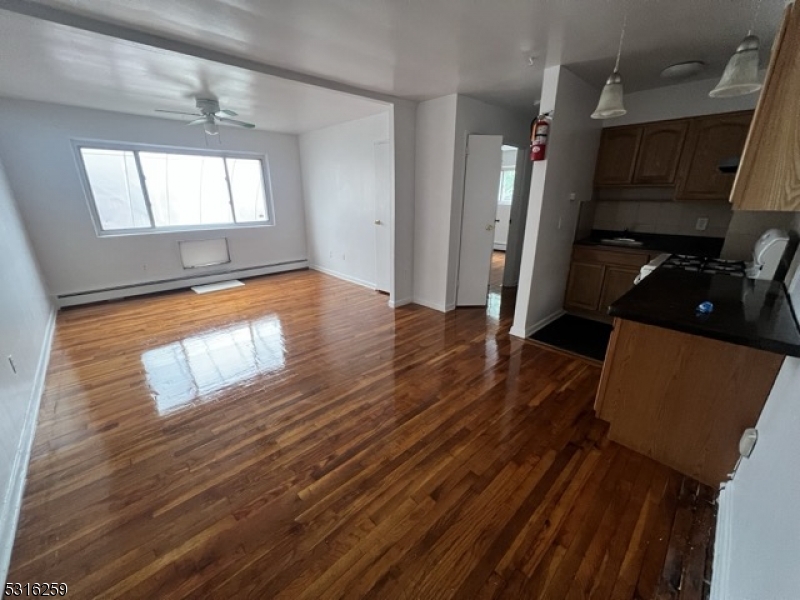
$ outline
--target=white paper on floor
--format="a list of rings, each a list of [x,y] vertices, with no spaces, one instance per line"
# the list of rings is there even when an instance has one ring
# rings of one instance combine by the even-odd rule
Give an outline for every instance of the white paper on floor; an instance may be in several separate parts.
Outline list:
[[[202,294],[230,289],[246,285],[241,280],[230,280],[221,282],[191,287],[191,289],[198,294]]]

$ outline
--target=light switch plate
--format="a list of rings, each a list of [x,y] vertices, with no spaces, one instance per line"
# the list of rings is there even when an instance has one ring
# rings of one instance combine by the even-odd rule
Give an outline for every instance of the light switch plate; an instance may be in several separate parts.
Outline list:
[[[699,231],[704,231],[707,229],[709,220],[707,217],[701,217],[697,219],[695,228]]]

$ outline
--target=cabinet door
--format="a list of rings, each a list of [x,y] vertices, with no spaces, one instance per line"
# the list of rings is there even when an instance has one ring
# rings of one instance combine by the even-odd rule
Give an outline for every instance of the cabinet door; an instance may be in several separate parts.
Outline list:
[[[661,185],[670,185],[674,182],[689,124],[688,120],[678,120],[652,123],[644,126],[638,153],[633,180],[634,184]]]
[[[573,261],[571,265],[565,300],[565,306],[590,311],[596,311],[598,307],[603,284],[603,279],[605,267],[599,264],[582,263]]]
[[[636,126],[616,127],[603,130],[596,164],[595,179],[595,186],[610,186],[632,184],[634,168],[636,161],[637,152],[642,134],[642,126]]]
[[[769,66],[731,195],[731,201],[735,209],[751,210],[800,211],[800,137],[798,133],[800,126],[800,70],[797,65],[800,54],[800,4],[796,2],[787,7],[783,23],[774,43]]]
[[[724,159],[741,156],[752,118],[752,110],[724,115],[716,115],[692,119],[678,177],[675,196],[677,200],[728,200],[736,174],[721,173],[718,168],[719,163]]]
[[[599,310],[602,314],[606,314],[610,305],[631,289],[633,288],[635,278],[639,274],[639,270],[630,268],[610,266],[605,268],[605,275],[602,288]]]

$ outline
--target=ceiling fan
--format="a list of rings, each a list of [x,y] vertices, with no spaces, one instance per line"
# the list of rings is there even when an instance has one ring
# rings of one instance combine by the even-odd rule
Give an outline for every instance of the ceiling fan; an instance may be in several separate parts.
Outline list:
[[[217,121],[250,129],[255,128],[254,124],[230,118],[238,115],[237,113],[228,109],[220,109],[219,101],[215,99],[196,98],[196,106],[200,113],[191,113],[179,111],[156,109],[157,112],[194,116],[199,118],[188,122],[187,125],[196,125],[203,124],[205,132],[210,135],[217,135],[219,132]]]

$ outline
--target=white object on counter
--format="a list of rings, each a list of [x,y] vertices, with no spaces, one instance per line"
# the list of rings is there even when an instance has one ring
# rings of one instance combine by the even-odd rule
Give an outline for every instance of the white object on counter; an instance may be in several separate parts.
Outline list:
[[[646,277],[654,271],[672,255],[666,253],[664,254],[660,254],[645,265],[641,267],[639,274],[634,280],[634,284],[638,284]]]
[[[753,257],[753,262],[748,264],[746,273],[749,278],[770,280],[774,278],[777,269],[783,256],[790,238],[787,231],[778,229],[769,229],[761,236],[754,246]]]

